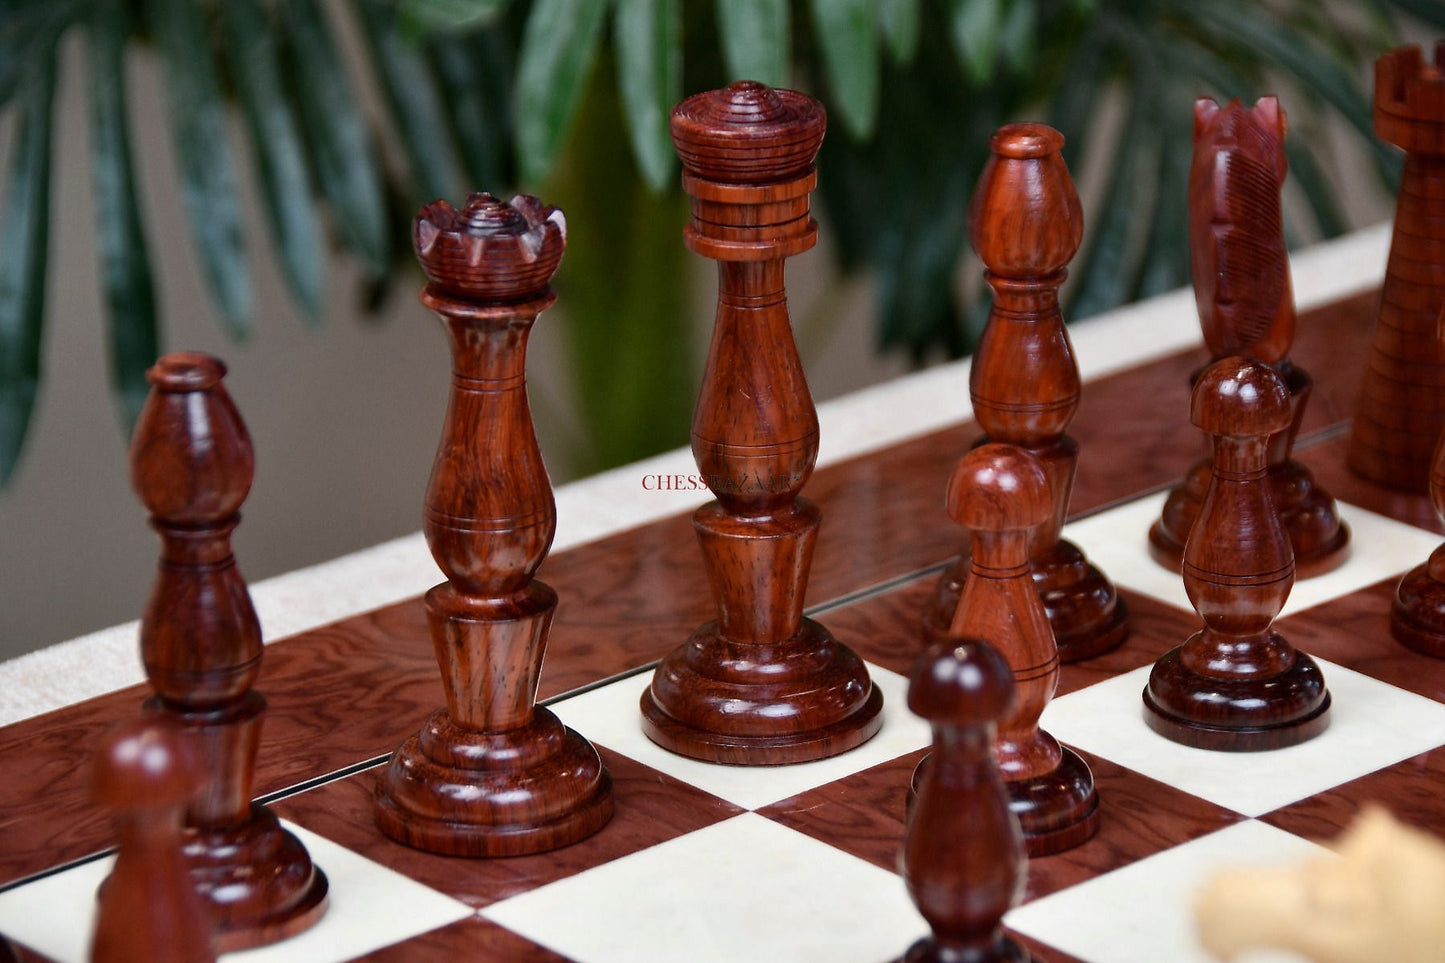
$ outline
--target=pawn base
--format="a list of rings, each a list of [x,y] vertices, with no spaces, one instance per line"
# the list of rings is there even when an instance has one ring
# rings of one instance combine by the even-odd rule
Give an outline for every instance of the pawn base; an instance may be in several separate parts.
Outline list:
[[[314,866],[302,842],[282,827],[274,814],[264,807],[253,803],[249,818],[238,827],[211,829],[187,827],[182,848],[198,893],[214,921],[217,952],[227,953],[271,944],[298,934],[314,925],[327,910],[329,883],[323,872]]]
[[[1009,798],[1009,809],[1019,821],[1028,857],[1052,855],[1073,848],[1094,836],[1099,828],[1099,801],[1092,774],[1086,762],[1072,749],[1061,745],[1062,759],[1059,767],[1042,775],[1003,782]],[[921,759],[912,776],[908,793],[908,805],[910,809],[919,790],[932,754]]]
[[[687,642],[662,660],[640,702],[644,732],[655,744],[677,754],[714,763],[755,766],[791,764],[826,758],[856,748],[877,733],[882,724],[882,694],[871,682],[862,660],[818,623],[804,618],[796,636],[779,645],[730,641],[719,635],[716,622],[703,625]]]
[[[1002,935],[990,946],[981,948],[968,946],[961,947],[941,944],[933,937],[921,938],[911,946],[898,963],[1031,963],[1031,956],[1021,945],[1006,935]]]
[[[374,800],[377,826],[389,837],[408,846],[443,855],[485,857],[526,855],[556,849],[576,842],[600,830],[613,816],[612,782],[594,747],[544,707],[537,707],[530,723],[518,729],[489,733],[458,727],[443,710],[434,714],[418,736],[411,737],[394,754],[376,785]]]
[[[1293,664],[1280,674],[1266,678],[1223,679],[1193,672],[1183,664],[1180,645],[1159,659],[1143,692],[1144,719],[1151,729],[1172,741],[1197,748],[1220,751],[1264,751],[1295,745],[1317,736],[1328,727],[1331,698],[1318,665],[1307,654],[1295,651]]]
[[[1399,584],[1391,611],[1391,633],[1398,642],[1416,652],[1436,658],[1445,658],[1445,584],[1430,577],[1427,565],[1422,564],[1406,574]]]

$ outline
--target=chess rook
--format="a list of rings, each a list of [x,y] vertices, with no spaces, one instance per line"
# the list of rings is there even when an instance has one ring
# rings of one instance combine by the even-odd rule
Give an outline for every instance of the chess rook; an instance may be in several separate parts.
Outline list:
[[[1078,445],[1066,432],[1077,411],[1080,391],[1079,372],[1058,306],[1058,291],[1081,240],[1084,221],[1077,195],[1061,155],[1063,135],[1042,124],[1015,124],[998,129],[991,141],[992,154],[977,185],[970,209],[970,235],[995,299],[970,372],[970,390],[975,418],[987,434],[983,440],[1017,445],[1029,451],[1043,467],[1055,500],[1048,520],[1036,530],[1030,552],[1032,579],[1042,600],[1063,661],[1077,661],[1109,650],[1120,644],[1128,634],[1127,609],[1109,580],[1069,541],[1061,538],[1077,467]],[[924,634],[938,638],[951,622],[970,565],[966,551],[941,578]]]
[[[253,689],[262,660],[261,629],[229,541],[254,477],[254,458],[249,435],[222,382],[226,369],[218,359],[182,352],[163,357],[146,374],[152,387],[130,445],[132,481],[163,544],[158,574],[139,629],[142,658],[154,695],[145,709],[178,725],[205,767],[205,785],[188,812],[184,851],[195,883],[215,922],[217,951],[224,952],[265,944],[293,935],[315,923],[326,909],[328,884],[297,838],[282,828],[271,811],[250,801],[265,698]]]
[[[210,917],[194,885],[182,849],[182,826],[185,809],[204,786],[205,775],[182,732],[157,718],[126,721],[108,733],[97,750],[92,785],[93,799],[111,813],[116,829],[117,857],[111,874],[102,886],[90,958],[93,963],[207,963],[214,960]]]
[[[1328,724],[1330,697],[1317,664],[1271,628],[1294,583],[1293,553],[1266,486],[1268,439],[1290,425],[1290,401],[1287,385],[1271,367],[1241,356],[1222,359],[1208,367],[1193,388],[1190,421],[1213,438],[1212,478],[1185,550],[1182,575],[1189,598],[1203,620],[1203,629],[1157,660],[1143,695],[1146,723],[1166,738],[1199,748],[1239,751],[1274,749],[1302,742],[1322,732]]]
[[[471,195],[461,211],[441,199],[425,206],[413,222],[415,252],[429,280],[420,300],[443,321],[452,355],[452,381],[446,419],[426,495],[423,530],[434,558],[448,580],[425,593],[425,609],[448,703],[395,751],[375,787],[376,823],[392,839],[426,851],[469,857],[521,855],[565,846],[598,831],[613,815],[611,780],[593,746],[534,701],[550,626],[558,600],[554,590],[534,577],[554,538],[557,508],[533,428],[526,392],[525,351],[532,323],[557,298],[549,283],[565,249],[565,222],[559,210],[525,194],[505,203],[483,192]]]
[[[971,563],[948,637],[981,640],[997,649],[1011,668],[1016,695],[1012,710],[1000,721],[993,751],[1009,792],[1011,809],[1020,821],[1029,856],[1041,856],[1066,850],[1088,839],[1098,828],[1098,799],[1092,774],[1083,759],[1039,727],[1039,718],[1058,686],[1059,659],[1050,626],[1030,572],[1029,546],[1034,532],[1053,518],[1053,501],[1044,469],[1033,455],[1016,446],[992,443],[975,448],[960,461],[947,486],[948,514],[972,534]],[[916,793],[926,781],[926,766],[913,782]]]
[[[717,318],[692,426],[692,449],[701,474],[711,480],[715,498],[692,516],[719,614],[663,659],[641,701],[644,730],[653,741],[675,753],[715,762],[748,765],[795,763],[830,756],[854,748],[878,732],[882,700],[860,659],[819,624],[802,616],[807,579],[821,518],[818,508],[799,496],[817,461],[818,420],[791,331],[784,282],[784,259],[813,247],[818,227],[809,214],[809,196],[817,181],[813,162],[827,126],[822,106],[804,94],[743,82],[686,99],[672,111],[671,130],[693,211],[684,236],[691,251],[719,262]]]
[[[1426,62],[1417,46],[1397,48],[1376,61],[1374,127],[1380,138],[1403,149],[1406,155],[1397,202],[1393,235],[1371,348],[1352,428],[1348,456],[1349,467],[1362,477],[1388,488],[1426,493],[1433,448],[1445,425],[1445,347],[1436,332],[1436,319],[1445,294],[1445,178],[1445,44],[1437,44],[1432,62]]]
[[[1189,182],[1190,244],[1194,290],[1204,338],[1214,360],[1239,354],[1274,366],[1290,388],[1291,424],[1269,440],[1268,490],[1293,549],[1298,578],[1331,571],[1346,559],[1350,530],[1341,522],[1332,496],[1317,483],[1307,467],[1290,457],[1314,380],[1289,360],[1296,324],[1287,248],[1284,241],[1280,197],[1288,164],[1283,144],[1288,122],[1275,97],[1267,96],[1248,109],[1235,100],[1222,108],[1210,98],[1199,98],[1194,107],[1194,153]],[[1209,484],[1210,460],[1207,456],[1190,470],[1184,482],[1169,493],[1160,518],[1149,531],[1150,552],[1158,562],[1178,572],[1189,533]]]
[[[1013,707],[1013,687],[1010,667],[993,648],[977,640],[946,639],[919,656],[910,675],[908,707],[933,726],[933,747],[909,812],[899,867],[911,896],[932,929],[932,936],[916,942],[903,957],[903,963],[1027,963],[1029,955],[1003,933],[1001,918],[1021,898],[1026,875],[1026,859],[1018,822],[1009,809],[1008,795],[990,752],[996,725]]]

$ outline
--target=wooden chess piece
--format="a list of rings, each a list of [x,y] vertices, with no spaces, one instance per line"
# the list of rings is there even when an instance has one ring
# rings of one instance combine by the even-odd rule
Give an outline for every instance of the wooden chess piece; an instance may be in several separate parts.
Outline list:
[[[1007,662],[991,646],[977,640],[946,639],[927,650],[915,663],[910,676],[908,707],[933,726],[933,747],[909,812],[900,869],[913,900],[929,924],[933,935],[912,945],[902,963],[1028,963],[1029,955],[1003,932],[1001,918],[1022,896],[1027,864],[1018,823],[991,752],[997,722],[1010,712],[1014,701],[1012,674]]]
[[[1287,167],[1284,140],[1288,121],[1276,98],[1267,96],[1248,109],[1235,100],[1222,108],[1210,98],[1199,98],[1194,107],[1194,154],[1190,177],[1190,245],[1195,296],[1204,336],[1214,360],[1240,354],[1275,367],[1289,387],[1292,417],[1287,429],[1269,439],[1268,490],[1294,552],[1297,577],[1309,577],[1332,570],[1346,559],[1350,532],[1339,517],[1333,497],[1316,482],[1307,467],[1290,457],[1314,380],[1288,358],[1296,323],[1287,249],[1284,241],[1280,197]],[[1196,518],[1210,479],[1210,460],[1207,456],[1189,470],[1184,483],[1170,492],[1161,515],[1149,531],[1150,552],[1159,563],[1178,572],[1190,529]]]
[[[428,622],[448,703],[397,749],[375,785],[375,815],[382,832],[407,845],[441,854],[474,857],[528,854],[569,845],[599,830],[613,815],[611,780],[594,747],[535,700],[549,627],[558,601],[555,591],[534,577],[554,538],[557,509],[531,419],[526,392],[525,351],[532,323],[557,298],[549,283],[565,249],[565,222],[559,210],[525,194],[507,203],[484,193],[471,195],[461,211],[441,199],[425,206],[414,221],[414,249],[430,282],[420,300],[444,322],[454,363],[447,416],[426,496],[424,530],[434,558],[448,579],[424,596]]]
[[[948,637],[979,639],[996,648],[1011,667],[1016,694],[1013,710],[1000,722],[993,752],[1009,792],[1011,810],[1019,820],[1029,856],[1042,856],[1062,851],[1086,841],[1098,828],[1098,799],[1092,774],[1083,759],[1039,727],[1039,718],[1058,686],[1059,660],[1045,611],[1030,574],[1029,548],[1033,532],[1054,518],[1054,503],[1043,466],[1027,451],[1012,445],[990,443],[974,449],[961,460],[948,483],[947,504],[948,515],[970,532],[972,560]]]
[[[262,659],[260,627],[246,586],[231,551],[230,539],[255,473],[250,437],[222,382],[226,369],[215,357],[179,352],[163,357],[146,373],[152,389],[139,418],[131,446],[132,481],[163,544],[157,578],[140,626],[141,654],[154,695],[145,708],[178,724],[204,763],[207,784],[189,810],[184,851],[196,885],[215,923],[217,951],[226,952],[265,944],[293,935],[313,925],[326,910],[328,883],[299,840],[284,829],[266,807],[250,802],[265,699],[253,689]]]
[[[818,421],[789,325],[784,280],[784,259],[813,247],[818,227],[809,214],[809,195],[817,180],[813,161],[827,125],[821,104],[800,93],[744,82],[689,98],[673,109],[671,134],[684,168],[683,185],[694,201],[685,240],[691,250],[719,263],[719,297],[714,333],[692,426],[692,451],[716,498],[693,515],[719,615],[663,659],[641,701],[644,731],[654,742],[675,753],[715,762],[748,765],[795,763],[831,756],[857,746],[878,732],[882,699],[860,658],[802,612],[809,569],[821,518],[818,508],[799,495],[818,457]]]
[[[1399,583],[1391,612],[1391,632],[1396,640],[1414,651],[1437,658],[1445,658],[1445,542],[1432,552],[1427,561],[1408,572]],[[1429,489],[1432,503],[1438,517],[1445,521],[1445,434],[1443,432],[1435,450],[1429,477]],[[1445,327],[1445,309],[1442,309],[1440,321]]]
[[[205,774],[182,732],[158,719],[138,719],[120,724],[107,734],[97,752],[92,787],[94,799],[112,814],[117,836],[117,857],[110,875],[102,885],[90,959],[95,963],[207,963],[215,959],[209,915],[194,885],[182,848],[184,811],[205,785]]]
[[[1128,634],[1127,609],[1111,583],[1074,544],[1061,537],[1077,467],[1078,445],[1066,432],[1078,409],[1081,379],[1058,305],[1058,290],[1082,238],[1082,210],[1062,156],[1063,135],[1042,124],[1015,124],[998,129],[991,142],[992,153],[978,184],[970,208],[970,239],[986,267],[985,277],[994,291],[994,303],[971,369],[970,390],[975,418],[987,434],[983,440],[1017,445],[1029,451],[1044,466],[1055,500],[1049,519],[1036,531],[1030,550],[1032,576],[1054,634],[1061,661],[1079,661],[1117,647]],[[942,576],[924,633],[937,638],[951,623],[970,565],[966,551]]]
[[[1177,742],[1200,748],[1234,751],[1273,749],[1300,743],[1322,732],[1328,724],[1330,697],[1318,665],[1271,628],[1294,583],[1293,553],[1266,487],[1268,438],[1288,427],[1290,419],[1289,389],[1272,368],[1239,355],[1210,364],[1193,388],[1190,421],[1213,438],[1212,479],[1184,552],[1183,577],[1188,596],[1204,622],[1203,629],[1156,661],[1143,696],[1146,723],[1157,732]]]
[[[1435,47],[1433,63],[1425,61],[1418,46],[1401,47],[1387,53],[1376,62],[1374,122],[1377,135],[1406,151],[1395,216],[1393,234],[1371,350],[1365,371],[1347,456],[1349,467],[1360,476],[1391,489],[1426,492],[1433,448],[1445,427],[1445,346],[1436,335],[1436,317],[1445,298],[1445,233],[1445,41]]]

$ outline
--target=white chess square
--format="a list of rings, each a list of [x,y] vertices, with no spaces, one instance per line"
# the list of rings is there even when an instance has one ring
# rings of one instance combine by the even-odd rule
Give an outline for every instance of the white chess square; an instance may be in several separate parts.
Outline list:
[[[1327,574],[1297,580],[1280,616],[1287,616],[1400,574],[1422,563],[1440,543],[1440,535],[1337,500],[1339,514],[1351,530],[1349,555],[1344,564]],[[1100,513],[1066,526],[1064,532],[1113,583],[1192,612],[1180,574],[1162,567],[1149,556],[1147,539],[1150,526],[1158,519],[1167,493],[1161,492]]]
[[[1225,868],[1287,864],[1329,853],[1322,847],[1269,825],[1249,820],[1196,839],[1017,908],[1004,919],[1010,928],[1092,963],[1218,963],[1196,940],[1191,908],[1196,893],[1215,871]],[[1307,963],[1302,956],[1281,951],[1256,951],[1236,958],[1235,963]]]
[[[306,846],[315,864],[328,876],[330,904],[318,924],[303,933],[273,945],[220,956],[221,963],[338,963],[475,915],[471,907],[296,825],[282,821]],[[94,922],[97,887],[109,873],[115,857],[99,859],[0,894],[0,932],[62,963],[86,963]]]
[[[870,740],[855,749],[826,759],[793,765],[749,767],[720,765],[682,757],[657,746],[643,732],[639,707],[641,696],[650,684],[653,672],[640,673],[549,706],[564,723],[595,742],[746,809],[756,809],[785,799],[931,744],[930,728],[906,709],[906,678],[870,663],[868,673],[884,698],[882,727]]]
[[[754,813],[746,813],[486,907],[481,915],[581,963],[676,963],[683,960],[706,960],[710,963],[790,963],[855,961],[869,963],[896,958],[928,929],[909,899],[902,877]]]
[[[1296,746],[1261,752],[1210,751],[1180,745],[1148,729],[1143,717],[1142,694],[1153,666],[1148,665],[1055,699],[1046,709],[1040,724],[1060,741],[1117,762],[1133,770],[1247,816],[1259,816],[1445,743],[1445,705],[1318,658],[1332,699],[1330,727],[1314,738]]]

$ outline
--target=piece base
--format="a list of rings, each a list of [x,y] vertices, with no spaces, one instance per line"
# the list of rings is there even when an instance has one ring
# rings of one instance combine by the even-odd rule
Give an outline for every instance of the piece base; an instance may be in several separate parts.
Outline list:
[[[824,727],[800,732],[758,736],[738,735],[704,730],[686,725],[671,717],[657,702],[650,688],[643,693],[640,704],[644,734],[656,744],[673,753],[698,760],[726,765],[763,766],[793,764],[831,757],[858,747],[876,734],[882,725],[882,693],[874,686],[866,701],[848,716]]]
[[[1328,727],[1331,698],[1318,667],[1308,655],[1296,651],[1294,665],[1274,678],[1238,681],[1198,675],[1184,666],[1180,657],[1182,646],[1169,651],[1155,665],[1142,696],[1144,720],[1153,731],[1177,743],[1206,750],[1247,752],[1272,750],[1302,743],[1322,733]]]
[[[532,721],[519,729],[488,733],[457,726],[444,711],[435,713],[423,728],[396,751],[378,779],[374,793],[374,813],[378,829],[397,842],[432,853],[471,858],[527,855],[556,849],[580,841],[601,829],[613,815],[612,782],[594,747],[544,707],[536,707]]]
[[[214,923],[217,952],[230,952],[267,945],[294,936],[315,924],[328,908],[329,883],[324,873],[312,863],[304,845],[265,807],[252,803],[249,818],[238,826],[221,829],[187,828],[182,850],[198,892]]]
[[[1103,573],[1089,562],[1083,552],[1068,539],[1059,539],[1054,545],[1031,560],[1032,583],[1039,595],[1054,634],[1060,662],[1075,662],[1107,652],[1123,642],[1129,631],[1127,609],[1113,585]]]
[[[1031,963],[1031,956],[1023,947],[1007,935],[1001,935],[994,945],[986,948],[964,947],[952,947],[940,945],[933,937],[926,937],[915,942],[896,963]]]
[[[1399,584],[1392,607],[1390,625],[1392,636],[1401,644],[1418,653],[1435,658],[1445,658],[1445,584],[1430,578],[1427,565],[1420,565],[1405,575]]]

